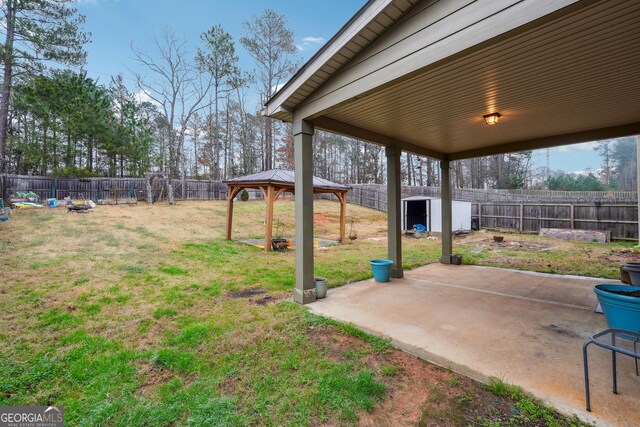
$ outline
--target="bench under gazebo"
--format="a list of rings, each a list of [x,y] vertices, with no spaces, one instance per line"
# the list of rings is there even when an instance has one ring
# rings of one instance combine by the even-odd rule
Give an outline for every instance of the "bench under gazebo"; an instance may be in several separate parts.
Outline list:
[[[272,245],[273,213],[273,205],[285,192],[295,194],[295,172],[279,169],[275,169],[266,171],[226,180],[224,182],[228,187],[228,195],[227,199],[228,205],[227,218],[226,239],[231,240],[232,231],[234,199],[242,190],[249,189],[260,190],[267,205],[264,251],[270,251]],[[346,205],[346,195],[350,187],[317,177],[313,176],[313,194],[334,194],[340,203],[340,235],[339,242],[343,244],[345,237]],[[305,226],[305,223],[296,226]]]

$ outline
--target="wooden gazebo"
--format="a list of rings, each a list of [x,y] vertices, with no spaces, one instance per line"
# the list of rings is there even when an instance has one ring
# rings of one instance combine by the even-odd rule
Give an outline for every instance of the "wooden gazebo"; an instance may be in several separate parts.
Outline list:
[[[228,187],[228,203],[226,240],[231,240],[232,231],[234,199],[243,189],[256,189],[261,191],[267,206],[265,238],[265,251],[270,251],[271,246],[273,223],[273,204],[284,192],[295,193],[295,175],[293,171],[274,169],[245,176],[230,179],[223,181]],[[340,242],[344,243],[345,233],[346,203],[346,194],[350,187],[313,176],[313,194],[334,194],[338,199],[341,205],[340,212]]]

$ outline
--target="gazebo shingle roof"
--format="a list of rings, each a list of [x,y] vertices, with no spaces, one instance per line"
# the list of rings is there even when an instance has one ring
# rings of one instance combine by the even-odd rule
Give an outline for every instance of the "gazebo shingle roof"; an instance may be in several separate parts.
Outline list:
[[[293,171],[277,169],[270,170],[225,180],[224,183],[230,185],[244,185],[275,184],[293,188],[295,185],[295,175]],[[336,191],[346,191],[351,190],[349,186],[336,183],[319,177],[313,176],[313,182],[314,192],[325,190],[329,192]]]

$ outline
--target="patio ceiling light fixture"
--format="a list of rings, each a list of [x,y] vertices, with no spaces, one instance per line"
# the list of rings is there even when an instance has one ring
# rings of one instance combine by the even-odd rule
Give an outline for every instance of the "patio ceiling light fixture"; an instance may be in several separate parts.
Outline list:
[[[499,119],[501,116],[501,114],[497,113],[486,114],[488,115],[483,115],[484,120],[487,125],[495,125],[498,123]]]

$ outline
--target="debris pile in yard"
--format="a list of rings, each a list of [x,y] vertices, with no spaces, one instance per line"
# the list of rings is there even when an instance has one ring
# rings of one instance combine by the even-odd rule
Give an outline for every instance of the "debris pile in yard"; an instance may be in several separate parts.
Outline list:
[[[39,196],[35,193],[31,191],[27,192],[18,191],[10,195],[10,201],[11,203],[22,202],[38,202],[39,200]]]
[[[39,196],[32,192],[23,192],[19,191],[12,194],[9,199],[11,206],[16,209],[24,209],[41,208],[44,206],[39,203]]]
[[[22,202],[13,202],[12,205],[15,209],[26,209],[41,208],[45,207],[43,205],[38,203],[21,201]]]
[[[0,222],[2,222],[9,221],[11,216],[12,211],[10,207],[5,207],[4,202],[2,198],[0,198]]]
[[[90,200],[82,203],[75,203],[69,199],[66,204],[69,213],[70,212],[83,213],[87,213],[97,205],[92,201]]]
[[[611,230],[582,230],[568,229],[546,228],[541,228],[539,234],[541,237],[545,237],[573,241],[581,241],[589,243],[609,243],[611,240]]]

